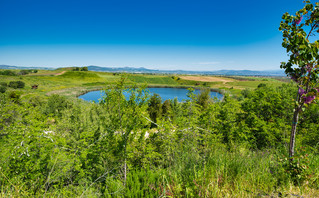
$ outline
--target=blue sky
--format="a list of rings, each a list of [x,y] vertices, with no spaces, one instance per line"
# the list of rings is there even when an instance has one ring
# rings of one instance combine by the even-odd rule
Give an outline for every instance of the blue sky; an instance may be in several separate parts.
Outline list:
[[[287,60],[286,52],[281,46],[281,34],[278,30],[281,17],[284,12],[294,13],[304,6],[301,0],[230,0],[226,1],[202,0],[133,0],[0,0],[0,64],[28,66],[58,67],[67,66],[82,66],[93,65],[115,67],[122,67],[126,66],[159,69],[209,70],[230,69],[272,70],[279,69],[280,62]]]

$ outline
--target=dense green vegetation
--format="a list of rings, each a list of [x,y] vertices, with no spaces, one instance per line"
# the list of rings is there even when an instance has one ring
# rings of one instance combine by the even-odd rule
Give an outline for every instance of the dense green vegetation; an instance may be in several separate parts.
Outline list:
[[[290,58],[287,63],[283,62],[281,66],[292,80],[285,78],[232,77],[224,78],[217,77],[129,74],[90,72],[87,67],[63,68],[54,71],[32,70],[0,70],[0,197],[163,197],[319,197],[319,107],[317,103],[319,95],[318,81],[319,77],[319,42],[309,38],[314,36],[313,32],[318,32],[319,17],[319,3],[313,4],[307,0],[305,6],[294,15],[284,14],[279,28],[283,33],[283,44]],[[179,103],[177,99],[162,101],[158,94],[150,95],[145,90],[146,85],[153,86],[170,86],[189,87],[188,100]],[[84,92],[105,88],[106,95],[97,103],[86,102],[73,97]],[[209,91],[213,88],[223,90],[224,96],[223,101],[217,101],[209,97]],[[122,93],[129,89],[132,96],[127,100]],[[200,94],[194,95],[194,87],[202,89]]]
[[[159,96],[150,96],[141,94],[142,88],[131,89],[132,96],[128,102],[122,94],[127,82],[131,84],[134,78],[144,83],[149,76],[127,77],[126,81],[119,75],[98,74],[87,72],[70,71],[58,76],[27,76],[22,79],[28,86],[36,79],[42,79],[41,83],[52,86],[62,82],[71,87],[76,83],[80,84],[103,81],[103,75],[111,76],[108,85],[112,85],[112,89],[106,89],[107,95],[99,104],[86,102],[75,98],[54,94],[46,96],[39,90],[23,89],[19,90],[9,89],[0,95],[0,196],[24,196],[28,197],[43,196],[87,197],[232,197],[282,196],[303,195],[315,198],[319,193],[319,159],[318,154],[319,108],[317,104],[312,104],[301,114],[299,135],[297,139],[297,149],[293,166],[288,163],[287,148],[294,105],[293,100],[297,92],[295,84],[284,83],[279,86],[272,86],[266,83],[251,89],[245,89],[235,97],[226,94],[222,102],[213,101],[204,89],[197,97],[190,89],[188,102],[179,103],[175,100],[160,103]],[[158,83],[168,81],[175,79],[163,77]],[[13,79],[4,79],[7,82]]]

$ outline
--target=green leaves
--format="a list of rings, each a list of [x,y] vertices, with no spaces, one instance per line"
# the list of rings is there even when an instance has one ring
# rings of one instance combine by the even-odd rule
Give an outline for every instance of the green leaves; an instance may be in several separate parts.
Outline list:
[[[279,30],[283,32],[283,40],[282,45],[287,51],[288,55],[290,55],[290,58],[287,63],[282,62],[280,68],[285,69],[286,74],[292,78],[301,86],[305,86],[306,90],[314,88],[310,85],[316,85],[318,80],[317,73],[312,70],[307,70],[306,68],[307,64],[318,65],[318,58],[319,44],[317,40],[312,42],[310,42],[308,38],[312,36],[314,31],[318,30],[318,17],[317,19],[318,12],[318,8],[314,9],[314,5],[309,2],[311,1],[307,1],[306,5],[302,9],[297,12],[295,16],[285,13],[282,18],[283,20],[280,24]],[[303,24],[301,20],[306,13],[308,17]]]

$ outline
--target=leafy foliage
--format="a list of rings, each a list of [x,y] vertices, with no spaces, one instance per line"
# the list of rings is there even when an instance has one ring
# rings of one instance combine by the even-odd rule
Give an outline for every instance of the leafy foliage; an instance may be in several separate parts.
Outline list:
[[[249,91],[239,100],[226,94],[221,103],[208,98],[209,102],[199,103],[200,96],[196,95],[190,90],[188,95],[189,99],[181,103],[176,100],[162,102],[158,96],[148,96],[143,89],[133,86],[130,90],[131,98],[127,101],[122,93],[127,90],[125,77],[115,85],[106,89],[106,94],[99,104],[75,100],[59,95],[44,97],[19,95],[18,100],[13,100],[10,93],[0,94],[0,170],[1,196],[55,196],[62,195],[69,196],[140,197],[169,196],[212,197],[235,196],[239,195],[247,197],[257,195],[260,190],[272,195],[276,192],[291,193],[289,183],[304,185],[318,186],[318,170],[319,158],[312,149],[316,148],[314,144],[307,150],[308,158],[301,158],[307,154],[300,154],[300,159],[294,168],[298,173],[295,178],[287,174],[288,167],[276,159],[282,157],[293,106],[291,93],[297,89],[292,85],[286,85],[276,88],[265,86]],[[301,133],[300,144],[305,144],[316,137],[319,121],[317,116],[311,117],[318,107],[312,106],[301,119],[307,132]],[[152,128],[151,107],[158,113],[156,119],[157,128]],[[295,169],[300,165],[309,165],[306,169]]]
[[[5,86],[0,86],[0,93],[4,93],[7,89],[7,87]]]
[[[0,71],[0,75],[12,76],[16,76],[17,75],[14,71],[10,70],[2,70],[4,71]]]
[[[22,81],[10,81],[8,87],[10,87],[15,89],[20,88],[24,88],[25,87],[25,83]]]
[[[157,119],[159,119],[162,113],[162,101],[161,97],[157,94],[154,94],[150,99],[150,101],[148,105],[148,110],[150,118],[153,122],[151,123],[153,128],[154,126],[155,128],[157,121]],[[168,110],[166,106],[165,112],[166,111],[165,113],[167,113],[167,109]],[[168,106],[167,104],[165,105]]]

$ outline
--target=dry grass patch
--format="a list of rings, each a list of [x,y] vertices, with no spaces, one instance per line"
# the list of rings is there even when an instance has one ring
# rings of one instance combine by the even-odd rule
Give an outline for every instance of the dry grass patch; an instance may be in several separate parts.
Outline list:
[[[62,72],[54,74],[54,76],[58,76],[63,74],[67,71],[62,71]]]
[[[198,81],[205,82],[222,82],[224,84],[228,82],[235,82],[236,80],[228,78],[219,77],[205,76],[179,76],[181,79],[186,80]]]

